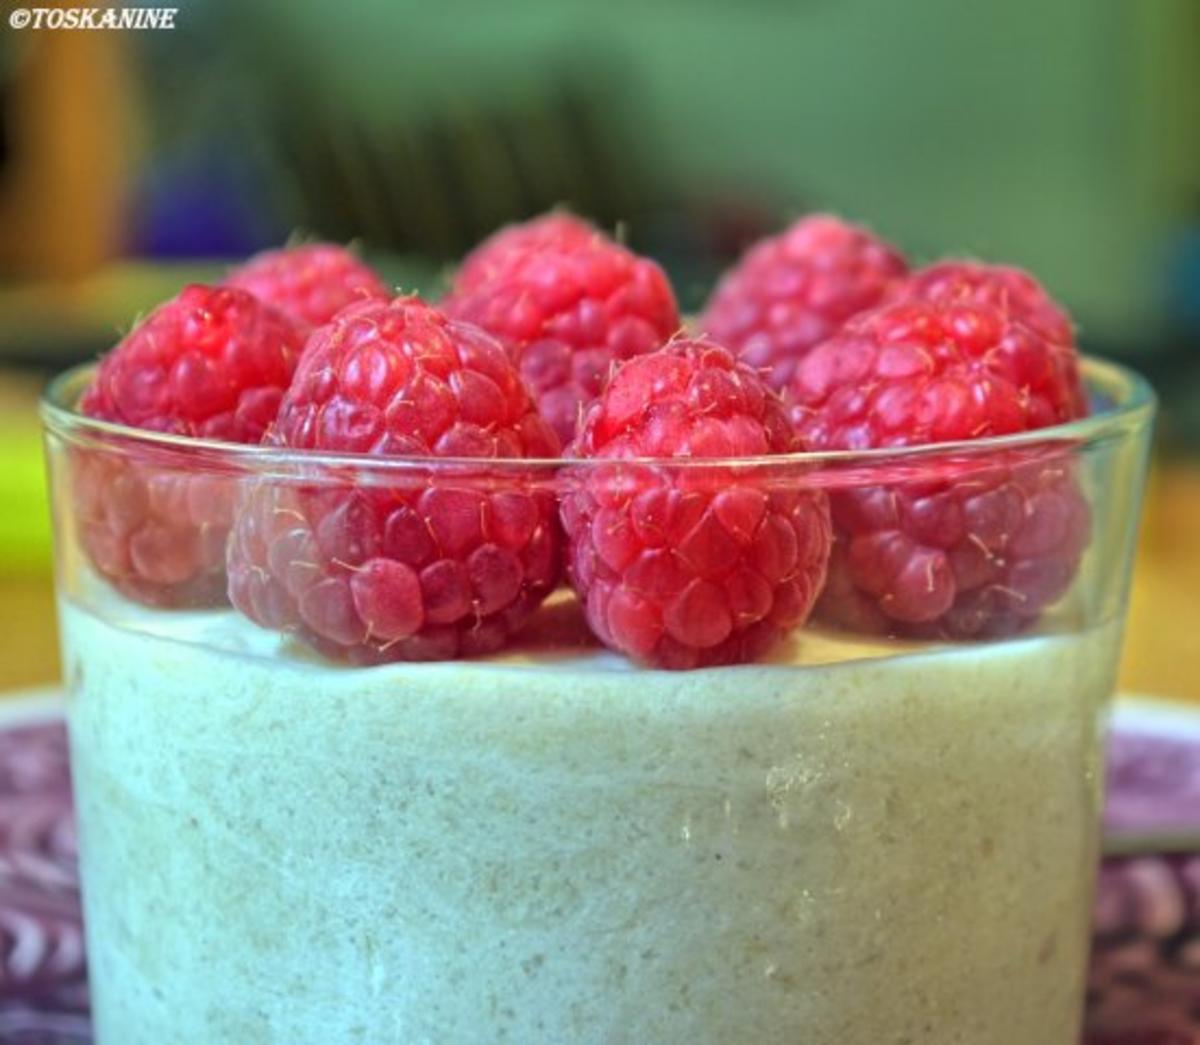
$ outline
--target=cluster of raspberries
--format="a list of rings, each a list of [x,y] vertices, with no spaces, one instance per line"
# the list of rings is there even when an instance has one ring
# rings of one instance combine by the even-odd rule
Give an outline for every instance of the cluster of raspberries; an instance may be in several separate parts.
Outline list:
[[[378,275],[346,249],[319,243],[252,257],[217,286],[189,286],[138,324],[101,362],[78,407],[89,418],[205,441],[185,457],[130,440],[75,448],[71,458],[78,537],[96,571],[127,596],[152,605],[194,607],[229,601],[257,624],[291,634],[327,656],[356,663],[457,658],[500,650],[566,577],[597,639],[647,666],[689,668],[760,660],[813,613],[840,627],[877,634],[948,638],[1004,634],[1024,627],[1067,591],[1090,537],[1089,509],[1062,441],[972,452],[971,441],[1061,425],[1087,413],[1071,321],[1031,276],[1013,268],[950,260],[911,273],[901,253],[863,228],[820,214],[756,244],[720,282],[703,313],[686,330],[663,270],[578,218],[558,212],[500,230],[467,256],[440,304],[392,294]],[[340,455],[337,465],[240,475],[211,441]],[[953,443],[934,456],[786,456]]]

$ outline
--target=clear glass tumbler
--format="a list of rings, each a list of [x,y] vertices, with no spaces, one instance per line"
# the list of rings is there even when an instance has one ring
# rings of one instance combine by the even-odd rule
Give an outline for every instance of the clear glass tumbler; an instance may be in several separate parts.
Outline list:
[[[1093,417],[1061,427],[969,444],[748,460],[584,462],[369,459],[207,443],[86,420],[73,409],[88,372],[60,377],[43,402],[57,538],[57,578],[96,1029],[101,1043],[521,1042],[1064,1045],[1078,1036],[1102,774],[1100,739],[1116,666],[1154,407],[1145,384],[1114,365],[1087,363]],[[684,554],[711,560],[715,590],[678,610],[717,643],[749,600],[784,622],[796,563],[812,552],[781,536],[757,565],[763,584],[721,589],[722,562],[742,556],[737,525],[703,536],[720,497],[753,522],[827,499],[835,538],[828,583],[813,619],[788,635],[758,634],[754,662],[647,669],[601,647],[591,633],[618,626],[609,593],[582,608],[557,573],[569,535],[589,526],[598,543],[654,506],[656,564]],[[364,604],[356,581],[384,552],[443,600],[417,632],[399,603]],[[886,570],[920,570],[937,615],[870,588]],[[494,550],[465,569],[443,565],[431,543],[453,542],[464,527]],[[445,507],[446,533],[407,526],[430,496]],[[592,582],[608,567],[581,555],[572,564]]]

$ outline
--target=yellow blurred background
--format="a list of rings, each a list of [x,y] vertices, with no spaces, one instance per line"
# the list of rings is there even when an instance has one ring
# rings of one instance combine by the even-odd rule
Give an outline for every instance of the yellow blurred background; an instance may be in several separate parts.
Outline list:
[[[1125,360],[1149,375],[1164,398],[1121,682],[1128,691],[1200,700],[1200,350],[1200,8],[1191,0],[1019,0],[975,6],[953,0],[721,1],[513,0],[503,5],[317,0],[181,0],[175,30],[144,33],[12,30],[5,12],[0,64],[0,690],[56,680],[48,524],[34,402],[47,375],[107,349],[135,317],[188,281],[218,275],[229,261],[298,231],[360,244],[369,257],[405,287],[434,288],[453,259],[494,226],[563,202],[609,226],[622,222],[633,245],[663,260],[689,309],[747,242],[808,208],[832,209],[869,224],[921,260],[952,251],[1029,266],[1075,313],[1085,350]]]

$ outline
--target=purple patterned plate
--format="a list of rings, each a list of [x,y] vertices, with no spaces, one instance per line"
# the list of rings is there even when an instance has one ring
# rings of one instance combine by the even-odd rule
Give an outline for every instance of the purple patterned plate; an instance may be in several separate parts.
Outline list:
[[[1108,790],[1104,819],[1106,859],[1101,869],[1095,906],[1093,958],[1089,976],[1088,1020],[1094,1045],[1200,1045],[1200,709],[1145,700],[1119,702],[1109,751]]]
[[[1093,960],[1089,976],[1086,1045],[1200,1045],[1200,710],[1145,701],[1122,701],[1115,717],[1105,818],[1105,858],[1096,899]],[[53,693],[24,699],[9,697],[0,700],[0,1042],[27,1045],[71,1045],[90,1041],[86,974],[65,732]]]

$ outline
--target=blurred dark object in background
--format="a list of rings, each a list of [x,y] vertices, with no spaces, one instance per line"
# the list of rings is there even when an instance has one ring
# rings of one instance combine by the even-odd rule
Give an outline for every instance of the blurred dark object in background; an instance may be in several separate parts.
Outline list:
[[[281,147],[295,178],[298,223],[338,240],[353,239],[368,230],[373,242],[404,252],[413,252],[450,262],[499,225],[564,203],[608,228],[627,220],[636,228],[640,219],[662,207],[671,194],[627,138],[628,127],[617,118],[606,75],[550,71],[535,92],[513,91],[506,76],[480,87],[479,96],[458,107],[436,105],[412,120],[394,123],[376,133],[350,115],[336,110],[318,96],[278,106],[277,118]]]
[[[1190,214],[1181,224],[1168,253],[1167,304],[1168,334],[1161,352],[1148,356],[1144,365],[1168,407],[1161,423],[1162,437],[1171,445],[1200,449],[1200,191],[1193,198]]]

